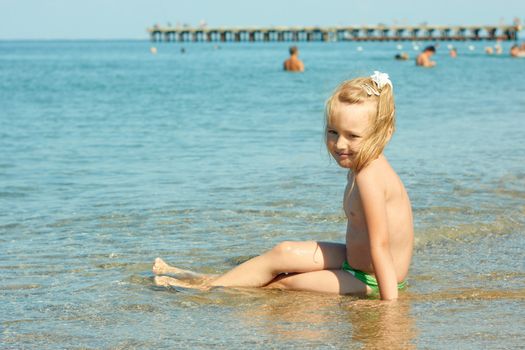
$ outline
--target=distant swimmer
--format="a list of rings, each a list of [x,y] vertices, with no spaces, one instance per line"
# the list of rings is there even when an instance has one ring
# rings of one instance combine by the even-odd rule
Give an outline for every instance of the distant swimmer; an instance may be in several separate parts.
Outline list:
[[[453,47],[453,48],[450,49],[449,54],[451,58],[456,58],[457,56],[457,49]]]
[[[431,58],[435,53],[436,51],[435,46],[427,46],[423,51],[423,52],[418,55],[416,59],[416,64],[417,66],[426,67],[434,67],[436,64],[436,62],[431,60]]]
[[[291,46],[289,49],[290,56],[283,64],[283,68],[285,71],[296,72],[303,72],[304,70],[304,65],[302,61],[298,58],[299,52],[297,46]]]
[[[525,57],[525,44],[523,44],[521,48],[517,45],[513,45],[510,50],[510,56],[513,57],[521,58]]]
[[[157,54],[157,52],[158,52],[156,47],[152,47],[151,46],[150,51],[153,55]]]
[[[404,52],[396,54],[394,58],[397,60],[402,60],[404,61],[409,60],[409,56],[408,53]]]

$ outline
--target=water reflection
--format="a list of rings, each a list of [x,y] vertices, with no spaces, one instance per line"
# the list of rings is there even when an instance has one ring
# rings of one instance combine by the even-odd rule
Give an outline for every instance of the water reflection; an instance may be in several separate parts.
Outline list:
[[[383,302],[379,303],[376,301],[360,300],[349,305],[348,312],[349,318],[353,328],[352,340],[363,343],[363,349],[415,349],[415,340],[418,333],[415,324],[415,320],[411,314],[410,303],[402,300],[395,302]]]
[[[295,292],[265,291],[258,296],[262,299],[255,303],[240,305],[237,314],[241,323],[248,327],[255,329],[277,341],[295,344],[326,345],[348,348],[381,349],[413,349],[418,332],[415,326],[415,321],[411,313],[410,302],[406,300],[388,303],[375,300],[362,300],[346,297]]]

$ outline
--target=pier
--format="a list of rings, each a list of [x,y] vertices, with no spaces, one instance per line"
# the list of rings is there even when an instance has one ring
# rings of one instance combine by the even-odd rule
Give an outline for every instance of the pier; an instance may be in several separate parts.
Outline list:
[[[335,41],[465,41],[498,40],[506,41],[518,39],[518,33],[521,29],[521,25],[473,26],[432,26],[428,25],[418,26],[360,26],[316,27],[279,27],[257,28],[213,28],[167,27],[156,25],[147,29],[151,40],[155,42],[262,42],[299,41],[322,41],[326,42]]]

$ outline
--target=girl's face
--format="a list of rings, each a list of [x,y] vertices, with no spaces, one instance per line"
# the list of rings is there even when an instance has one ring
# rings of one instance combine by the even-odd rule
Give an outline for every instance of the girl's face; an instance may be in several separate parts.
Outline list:
[[[354,104],[337,103],[334,107],[331,119],[326,129],[327,135],[327,147],[330,153],[340,166],[344,168],[352,168],[353,162],[360,148],[369,126],[370,120],[370,116],[375,113],[376,107],[374,103],[370,102]]]

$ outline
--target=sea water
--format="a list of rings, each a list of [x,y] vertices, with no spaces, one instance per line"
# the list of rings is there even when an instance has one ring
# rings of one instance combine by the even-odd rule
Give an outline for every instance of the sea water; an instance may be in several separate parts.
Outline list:
[[[0,43],[0,293],[1,347],[6,349],[263,348],[410,348],[441,349],[518,348],[525,344],[523,313],[525,302],[525,137],[525,59],[511,59],[507,53],[511,43],[504,43],[504,55],[486,56],[482,47],[495,43],[456,43],[458,58],[450,58],[445,43],[439,46],[434,70],[415,67],[413,59],[418,52],[410,43],[401,43],[412,59],[396,62],[397,43],[298,43],[307,70],[302,74],[288,74],[281,71],[289,43],[152,43],[145,41],[4,41]],[[154,286],[151,270],[153,259],[159,255],[172,264],[206,273],[220,273],[284,240],[344,241],[345,221],[341,202],[347,174],[328,158],[323,142],[323,103],[337,84],[345,79],[370,74],[375,70],[387,72],[393,81],[397,108],[397,130],[385,153],[409,190],[414,210],[416,242],[408,289],[394,305],[348,297],[251,289],[238,290],[218,289],[208,292]]]

